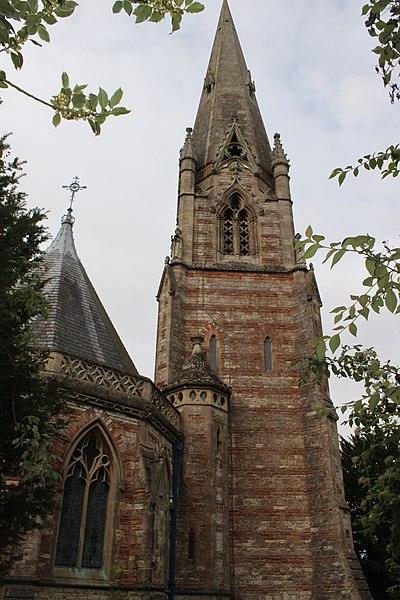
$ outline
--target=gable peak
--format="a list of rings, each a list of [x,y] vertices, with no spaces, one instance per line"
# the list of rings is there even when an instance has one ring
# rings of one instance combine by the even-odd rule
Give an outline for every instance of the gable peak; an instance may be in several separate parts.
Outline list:
[[[232,115],[231,119],[232,122],[221,144],[216,163],[216,168],[226,164],[231,161],[243,161],[249,165],[255,173],[257,170],[257,166],[255,161],[255,157],[252,153],[248,143],[244,136],[239,123],[237,115]]]

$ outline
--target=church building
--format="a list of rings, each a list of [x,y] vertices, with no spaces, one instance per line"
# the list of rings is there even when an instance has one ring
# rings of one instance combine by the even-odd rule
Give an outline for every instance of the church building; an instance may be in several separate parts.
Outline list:
[[[59,233],[45,253],[49,320],[36,324],[39,345],[50,350],[47,375],[56,378],[71,412],[64,438],[55,440],[55,452],[61,458],[63,478],[57,510],[16,550],[17,560],[1,592],[4,599],[52,600],[371,600],[354,551],[349,511],[344,495],[335,413],[320,417],[321,407],[333,408],[327,385],[298,387],[299,372],[291,365],[308,351],[310,342],[321,335],[320,298],[314,274],[296,249],[289,175],[289,162],[278,133],[270,146],[255,95],[255,86],[246,64],[227,0],[224,0],[193,130],[189,127],[180,153],[176,227],[157,293],[159,310],[154,382],[141,376],[127,353],[81,263],[74,244],[72,209],[64,217]]]

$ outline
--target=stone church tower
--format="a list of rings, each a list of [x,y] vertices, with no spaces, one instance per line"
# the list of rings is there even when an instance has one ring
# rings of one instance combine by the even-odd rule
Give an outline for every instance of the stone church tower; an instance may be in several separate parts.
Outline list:
[[[307,351],[309,342],[321,335],[320,300],[314,274],[294,248],[295,235],[289,180],[289,163],[277,133],[271,150],[257,103],[254,85],[243,56],[228,5],[224,0],[194,128],[189,130],[180,156],[177,225],[160,284],[155,384],[139,374],[115,330],[80,261],[74,244],[72,208],[68,210],[59,232],[44,257],[49,319],[35,324],[38,344],[50,351],[46,376],[55,378],[70,410],[65,435],[54,441],[54,450],[60,461],[60,490],[55,509],[11,554],[15,557],[14,567],[0,589],[0,598],[13,600],[371,600],[354,553],[348,508],[344,496],[335,416],[320,417],[320,407],[332,407],[327,387],[297,387],[298,373],[290,365]]]
[[[370,598],[354,558],[349,514],[344,495],[335,417],[320,418],[320,407],[331,405],[328,389],[311,385],[298,389],[298,373],[290,365],[307,351],[309,342],[321,335],[320,300],[314,274],[294,250],[295,236],[289,180],[289,163],[277,133],[271,149],[255,96],[255,86],[245,62],[228,4],[224,1],[193,131],[189,129],[181,152],[176,230],[160,285],[155,381],[182,415],[185,438],[178,501],[176,560],[176,598],[188,600],[234,598],[240,600],[328,600]]]

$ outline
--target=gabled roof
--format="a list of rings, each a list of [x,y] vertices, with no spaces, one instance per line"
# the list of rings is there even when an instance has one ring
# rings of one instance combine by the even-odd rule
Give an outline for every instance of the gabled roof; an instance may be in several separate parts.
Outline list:
[[[197,162],[197,168],[201,168],[217,159],[219,148],[232,122],[237,120],[248,144],[255,156],[258,164],[267,172],[271,173],[271,150],[255,95],[255,87],[245,61],[227,0],[224,0],[199,106],[193,133],[193,141]]]
[[[34,326],[37,333],[37,344],[50,350],[70,355],[131,374],[138,375],[137,370],[116,331],[87,275],[85,270],[77,254],[73,237],[73,225],[72,210],[70,208],[67,215],[63,220],[59,233],[46,251],[43,260],[45,282],[44,293],[48,301],[48,319],[36,322]]]

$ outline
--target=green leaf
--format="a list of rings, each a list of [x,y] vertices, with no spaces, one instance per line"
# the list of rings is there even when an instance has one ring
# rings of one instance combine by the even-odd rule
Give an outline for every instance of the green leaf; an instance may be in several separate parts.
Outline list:
[[[152,13],[152,8],[148,5],[144,4],[140,4],[134,11],[134,15],[136,16],[136,23],[141,23],[147,21],[150,17]]]
[[[44,25],[40,24],[39,23],[37,32],[40,38],[41,39],[46,42],[50,42],[50,36],[47,30]]]
[[[18,70],[22,68],[23,62],[23,57],[21,53],[17,52],[11,52],[11,57],[14,67]]]
[[[346,177],[347,173],[344,171],[342,171],[339,176],[338,179],[339,186],[341,186],[343,183]]]
[[[52,121],[53,125],[56,127],[60,124],[61,120],[61,117],[59,113],[58,112],[54,114]]]
[[[154,11],[151,16],[149,20],[151,22],[157,23],[164,19],[166,15],[160,12]]]
[[[340,345],[341,339],[340,341],[340,336],[341,335],[337,334],[333,336],[332,336],[329,341],[329,346],[332,353],[336,353],[335,352],[338,348]]]
[[[186,12],[191,13],[198,13],[204,10],[204,5],[199,2],[193,2],[191,5],[186,8]]]
[[[375,275],[375,271],[377,266],[377,262],[374,260],[370,259],[366,259],[365,264],[366,268],[372,277]]]
[[[109,103],[110,107],[115,107],[121,100],[123,96],[123,92],[121,88],[118,88],[111,97]]]
[[[90,106],[95,111],[98,104],[98,98],[96,94],[90,93],[88,99]]]
[[[326,349],[326,344],[324,340],[320,340],[316,346],[315,351],[318,358],[318,359],[322,359],[325,357]]]
[[[69,6],[69,7],[58,8],[54,11],[57,16],[61,18],[66,18],[72,15],[75,9],[76,4],[75,2],[73,7]]]
[[[57,21],[56,17],[52,14],[43,14],[43,19],[47,24],[52,25],[56,23],[57,23]]]
[[[62,74],[61,79],[62,83],[62,87],[65,88],[69,88],[70,85],[69,78],[68,74],[64,71]]]
[[[309,225],[306,230],[305,232],[305,236],[309,239],[311,239],[311,238],[313,234],[313,230],[311,226],[312,225]]]
[[[111,110],[111,114],[115,116],[119,116],[123,115],[128,114],[131,112],[130,110],[124,107],[116,107]]]
[[[172,27],[172,33],[180,29],[180,25],[182,20],[182,15],[180,14],[174,14],[171,19]]]
[[[388,290],[386,293],[385,300],[385,304],[388,309],[391,313],[394,313],[397,307],[397,303],[398,303],[396,295],[393,291],[394,290]]]
[[[357,335],[357,327],[354,322],[349,325],[349,331],[355,338]]]
[[[320,245],[318,244],[313,244],[308,247],[303,256],[304,259],[308,259],[313,257],[320,248]]]
[[[112,8],[112,12],[115,14],[120,13],[122,9],[123,5],[123,4],[122,0],[117,0],[114,4]]]
[[[133,8],[131,0],[123,0],[123,7],[125,12],[129,15],[131,15],[133,10]]]
[[[85,105],[86,99],[85,95],[81,93],[77,93],[72,95],[72,103],[75,108],[81,108]]]
[[[343,248],[339,250],[334,254],[331,264],[331,270],[334,266],[334,265],[338,263],[347,251],[346,248]]]
[[[101,108],[104,109],[107,107],[108,101],[108,96],[104,89],[100,88],[99,87],[98,100],[99,103]]]

